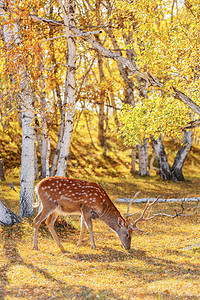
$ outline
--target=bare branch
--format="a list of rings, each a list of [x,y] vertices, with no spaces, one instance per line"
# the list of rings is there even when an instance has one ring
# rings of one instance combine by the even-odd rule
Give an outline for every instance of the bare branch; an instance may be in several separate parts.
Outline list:
[[[81,37],[93,34],[98,34],[103,32],[100,30],[99,31],[85,32],[78,34],[72,35],[71,33],[70,37]]]
[[[41,44],[45,42],[57,39],[62,38],[66,38],[66,35],[60,35],[62,36],[58,36],[46,39],[42,41],[41,40]]]
[[[190,129],[200,126],[200,119],[197,120],[193,121],[192,121],[183,128],[183,130],[188,129]]]

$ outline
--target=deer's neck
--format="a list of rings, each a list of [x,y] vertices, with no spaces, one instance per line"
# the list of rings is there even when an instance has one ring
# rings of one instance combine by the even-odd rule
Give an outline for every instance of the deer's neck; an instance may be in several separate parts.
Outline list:
[[[118,233],[119,229],[118,219],[119,217],[123,219],[123,218],[120,213],[117,209],[116,207],[111,207],[111,208],[106,211],[105,211],[104,215],[103,215],[99,218],[106,223],[109,227],[117,233]]]

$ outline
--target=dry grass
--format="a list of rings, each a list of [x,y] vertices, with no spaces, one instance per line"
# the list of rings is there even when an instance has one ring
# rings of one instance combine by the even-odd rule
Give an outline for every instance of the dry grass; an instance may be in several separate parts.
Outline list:
[[[61,254],[46,228],[46,225],[41,226],[39,237],[39,251],[32,250],[33,232],[32,219],[26,219],[22,223],[12,227],[0,227],[0,299],[124,299],[200,299],[199,293],[200,279],[200,250],[196,248],[186,251],[182,249],[192,244],[200,242],[199,219],[198,215],[192,217],[171,219],[165,218],[158,218],[139,226],[147,233],[141,234],[136,232],[132,239],[132,249],[128,252],[123,249],[117,236],[104,224],[98,221],[94,222],[94,230],[97,250],[91,250],[88,232],[82,247],[77,249],[76,245],[80,229],[80,222],[79,217],[71,217],[69,228],[62,222],[57,224],[57,230],[66,250],[66,254]],[[108,179],[100,182],[114,201],[121,195],[130,196],[137,190],[142,189],[142,196],[155,196],[162,189],[166,196],[174,196],[180,194],[184,196],[191,194],[194,196],[198,194],[197,190],[199,182],[190,182],[176,185],[172,183],[167,183],[154,178],[154,184],[152,179],[142,180],[138,178],[131,182],[128,178],[123,181]],[[18,192],[11,191],[7,183],[2,183],[1,197],[7,205],[17,212],[19,208],[18,199],[19,183],[17,179],[13,181]],[[155,209],[173,213],[178,204],[157,204]],[[126,204],[115,204],[124,215],[126,211]],[[144,204],[133,204],[132,211],[144,208]],[[15,201],[8,200],[15,197]]]

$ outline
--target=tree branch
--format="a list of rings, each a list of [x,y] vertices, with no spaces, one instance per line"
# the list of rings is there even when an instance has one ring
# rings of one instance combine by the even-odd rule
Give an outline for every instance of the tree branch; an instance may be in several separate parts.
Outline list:
[[[173,95],[175,99],[177,99],[181,101],[194,111],[196,113],[200,115],[200,106],[198,105],[193,101],[186,95],[174,87],[173,86],[174,94],[175,95]]]

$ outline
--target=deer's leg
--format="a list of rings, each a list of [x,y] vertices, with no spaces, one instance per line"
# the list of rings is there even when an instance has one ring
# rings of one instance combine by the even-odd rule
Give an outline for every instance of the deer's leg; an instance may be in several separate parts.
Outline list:
[[[56,205],[53,209],[52,207],[50,211],[48,208],[48,210],[43,207],[39,214],[35,217],[33,221],[34,225],[34,245],[33,249],[38,250],[38,230],[41,224],[56,207]]]
[[[82,245],[83,234],[84,234],[86,226],[85,221],[83,215],[81,215],[81,230],[79,238],[77,245],[78,247]]]
[[[83,211],[83,216],[86,224],[88,228],[90,237],[91,244],[91,248],[93,249],[97,249],[96,248],[94,240],[93,232],[92,219],[90,214],[88,213],[84,213]]]
[[[57,234],[56,233],[54,228],[54,224],[59,214],[55,211],[51,214],[50,214],[46,221],[46,223],[52,236],[56,242],[59,247],[61,251],[62,252],[64,253],[65,252],[64,248],[59,239]]]

